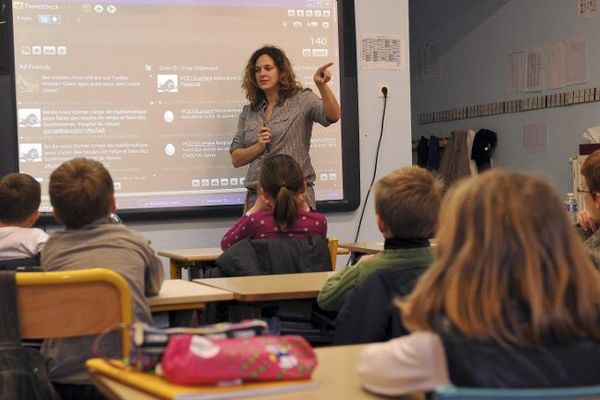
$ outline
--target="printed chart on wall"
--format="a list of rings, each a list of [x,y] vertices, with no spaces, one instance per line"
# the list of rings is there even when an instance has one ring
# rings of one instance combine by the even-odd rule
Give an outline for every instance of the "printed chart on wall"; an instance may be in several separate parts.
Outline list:
[[[394,69],[399,70],[404,67],[404,41],[402,37],[398,35],[371,35],[361,37],[361,68],[366,69]]]

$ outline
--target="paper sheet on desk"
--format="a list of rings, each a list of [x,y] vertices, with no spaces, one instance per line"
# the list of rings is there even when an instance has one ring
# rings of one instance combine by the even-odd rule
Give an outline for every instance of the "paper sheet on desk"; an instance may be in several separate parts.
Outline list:
[[[600,143],[600,125],[593,127],[589,128],[584,132],[583,137],[588,140],[592,143]]]

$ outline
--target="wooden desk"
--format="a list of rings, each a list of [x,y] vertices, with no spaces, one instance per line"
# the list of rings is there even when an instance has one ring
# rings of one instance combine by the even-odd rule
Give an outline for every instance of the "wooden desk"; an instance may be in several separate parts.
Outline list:
[[[213,287],[199,284],[179,279],[165,280],[158,295],[147,299],[152,312],[156,312],[201,309],[206,302],[230,300],[234,298],[233,293]]]
[[[360,242],[356,243],[338,244],[338,248],[348,249],[351,253],[350,260],[351,264],[355,264],[359,260],[362,255],[371,254],[376,254],[384,249],[384,242]],[[435,239],[430,239],[430,243],[433,248],[438,245]]]
[[[186,249],[164,250],[157,251],[157,255],[169,258],[170,264],[170,279],[181,279],[181,269],[191,267],[196,265],[196,263],[214,263],[223,252],[220,247],[214,247],[212,248],[196,248]]]
[[[368,254],[376,254],[384,249],[384,242],[359,242],[356,243],[339,244],[338,247],[346,249],[353,253]]]
[[[330,271],[322,272],[291,274],[265,275],[238,277],[203,279],[197,279],[193,282],[232,292],[235,300],[245,302],[300,299],[309,299],[316,298],[320,290],[323,286],[326,280],[336,272]]]
[[[169,280],[165,280],[158,295],[147,299],[152,313],[164,312],[168,312],[169,327],[189,327],[195,316],[196,310],[204,309],[205,303],[218,301],[233,300],[233,293],[212,287],[198,284],[189,281],[178,279],[173,279]]]
[[[376,254],[384,249],[384,242],[359,242],[357,243],[338,244],[338,247],[346,249],[351,252],[350,258],[350,262],[353,266],[359,260],[361,256],[369,254]]]
[[[267,400],[318,400],[351,399],[361,400],[380,398],[362,390],[356,373],[357,358],[364,345],[353,345],[322,348],[315,349],[319,363],[309,383],[305,388],[288,393],[280,393],[268,395],[264,394],[252,397]],[[223,388],[171,385],[159,377],[131,370],[122,370],[108,364],[101,359],[91,359],[86,364],[94,383],[103,390],[110,394],[111,398],[132,400],[145,399],[173,399],[182,398],[186,394],[190,396],[185,399],[193,400],[192,394],[203,395],[208,398],[214,397],[227,391],[231,394],[237,391],[235,387]],[[252,388],[265,390],[273,387],[279,383],[261,383],[257,384],[247,384],[237,388],[249,390]]]

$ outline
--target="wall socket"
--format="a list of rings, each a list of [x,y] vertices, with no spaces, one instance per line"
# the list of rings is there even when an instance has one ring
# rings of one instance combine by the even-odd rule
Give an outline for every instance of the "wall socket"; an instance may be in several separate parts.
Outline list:
[[[388,98],[391,97],[391,89],[390,84],[386,82],[382,82],[377,84],[377,97],[379,97],[383,98],[384,96],[382,92],[382,88],[385,87],[387,88],[387,96]]]

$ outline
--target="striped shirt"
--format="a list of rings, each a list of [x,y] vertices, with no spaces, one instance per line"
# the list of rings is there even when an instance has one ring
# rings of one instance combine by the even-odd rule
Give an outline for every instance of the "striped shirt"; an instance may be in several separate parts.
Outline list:
[[[239,148],[245,148],[257,143],[257,133],[266,121],[271,130],[272,136],[271,141],[266,151],[250,162],[245,181],[245,185],[249,190],[256,191],[263,157],[273,154],[287,154],[296,160],[301,167],[306,179],[307,185],[312,186],[315,180],[315,173],[309,153],[313,123],[316,122],[326,127],[332,123],[326,117],[322,99],[309,89],[303,89],[280,104],[275,105],[270,119],[266,117],[265,110],[266,100],[253,109],[250,105],[244,106],[239,118],[237,133],[234,137],[230,147],[230,153]],[[311,208],[315,208],[314,194],[308,203]]]

